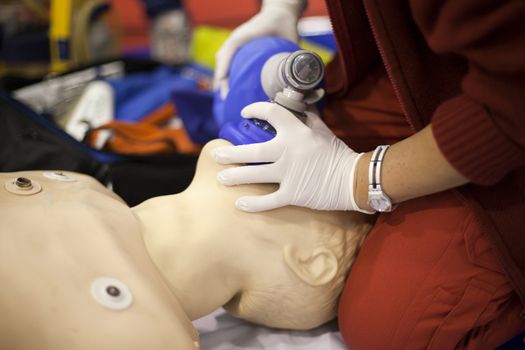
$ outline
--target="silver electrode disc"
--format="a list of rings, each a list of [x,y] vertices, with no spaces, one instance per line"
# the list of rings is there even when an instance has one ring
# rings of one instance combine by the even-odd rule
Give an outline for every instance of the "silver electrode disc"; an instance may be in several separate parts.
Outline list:
[[[133,296],[130,290],[124,283],[117,279],[109,277],[101,277],[94,280],[91,286],[91,293],[96,302],[105,307],[112,310],[126,310],[133,302]]]
[[[19,195],[33,195],[39,193],[42,189],[41,185],[36,181],[29,178],[23,177],[19,177],[17,178],[11,179],[6,182],[4,186],[7,191],[14,194]]]
[[[47,178],[58,181],[67,182],[73,182],[77,180],[72,176],[67,174],[60,171],[50,171],[48,172],[44,172],[43,175]]]

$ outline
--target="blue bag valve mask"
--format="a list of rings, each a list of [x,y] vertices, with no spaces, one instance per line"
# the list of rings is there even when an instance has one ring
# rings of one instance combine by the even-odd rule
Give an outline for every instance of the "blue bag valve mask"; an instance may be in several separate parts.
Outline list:
[[[220,96],[220,92],[215,92],[214,111],[215,119],[221,127],[219,137],[226,139],[236,145],[263,142],[272,139],[276,133],[275,129],[265,121],[256,119],[246,120],[240,116],[240,111],[247,105],[256,102],[269,100],[286,108],[304,121],[304,112],[308,106],[317,102],[324,96],[324,90],[320,87],[324,74],[324,66],[320,57],[313,52],[301,49],[296,44],[284,39],[272,37],[264,37],[252,41],[243,46],[234,57],[230,68],[229,83],[229,92],[224,99]]]

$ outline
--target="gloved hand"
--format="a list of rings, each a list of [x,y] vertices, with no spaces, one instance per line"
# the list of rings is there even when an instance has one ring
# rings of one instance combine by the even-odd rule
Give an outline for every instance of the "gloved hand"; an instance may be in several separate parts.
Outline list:
[[[239,47],[251,40],[264,36],[278,36],[292,41],[297,43],[299,38],[297,27],[297,23],[300,16],[306,5],[306,0],[264,0],[260,12],[252,18],[234,30],[216,54],[216,65],[214,77],[214,89],[221,89],[221,96],[224,98],[227,92],[227,78],[230,64],[233,57]]]
[[[275,103],[258,102],[245,107],[241,113],[244,118],[256,118],[268,121],[278,132],[273,139],[263,143],[235,146],[220,147],[214,150],[214,159],[221,164],[244,163],[270,163],[259,165],[250,165],[223,170],[218,175],[218,180],[225,185],[231,185],[255,183],[280,183],[280,188],[269,195],[240,197],[235,203],[239,209],[250,212],[257,212],[277,208],[288,204],[323,210],[356,210],[366,212],[357,207],[354,198],[355,171],[357,162],[361,154],[356,153],[335,136],[315,113],[307,111],[306,126],[292,113]]]

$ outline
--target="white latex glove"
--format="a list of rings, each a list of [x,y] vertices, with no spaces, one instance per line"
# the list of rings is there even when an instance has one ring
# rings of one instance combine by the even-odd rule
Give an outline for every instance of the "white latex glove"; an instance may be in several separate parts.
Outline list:
[[[260,12],[243,24],[234,30],[216,54],[216,64],[214,78],[214,89],[221,89],[221,94],[224,99],[227,92],[227,77],[231,61],[238,48],[247,42],[262,36],[278,36],[292,41],[297,43],[299,38],[297,27],[298,20],[302,12],[306,6],[307,0],[264,0]]]
[[[256,118],[268,121],[277,130],[277,135],[271,140],[263,143],[235,146],[220,147],[214,150],[214,159],[221,164],[244,163],[270,163],[259,165],[250,165],[223,170],[218,175],[218,181],[225,185],[233,185],[255,183],[280,183],[279,189],[271,194],[260,196],[247,196],[239,198],[235,204],[239,209],[250,212],[264,211],[287,205],[294,205],[323,210],[360,210],[355,203],[354,194],[355,172],[357,161],[361,155],[355,152],[335,136],[315,113],[307,112],[306,125],[290,112],[276,103],[258,102],[245,107],[241,113],[244,118]]]

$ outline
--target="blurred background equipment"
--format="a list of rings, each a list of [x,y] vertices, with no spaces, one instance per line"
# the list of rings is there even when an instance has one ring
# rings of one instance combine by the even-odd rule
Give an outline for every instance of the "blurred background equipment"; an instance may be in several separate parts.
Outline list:
[[[192,179],[197,156],[203,144],[218,136],[222,122],[214,114],[214,94],[211,87],[216,52],[234,28],[248,19],[259,10],[261,0],[4,0],[0,0],[0,150],[0,171],[15,171],[27,169],[57,169],[77,171],[91,175],[112,189],[132,206],[150,197],[182,191]],[[335,50],[334,41],[317,39],[332,35],[323,0],[311,0],[305,15],[311,20],[300,23],[301,47],[316,52],[325,64],[331,59]],[[239,106],[246,101],[246,96],[266,100],[268,96],[250,93],[231,106]],[[232,118],[240,119],[238,113]]]

